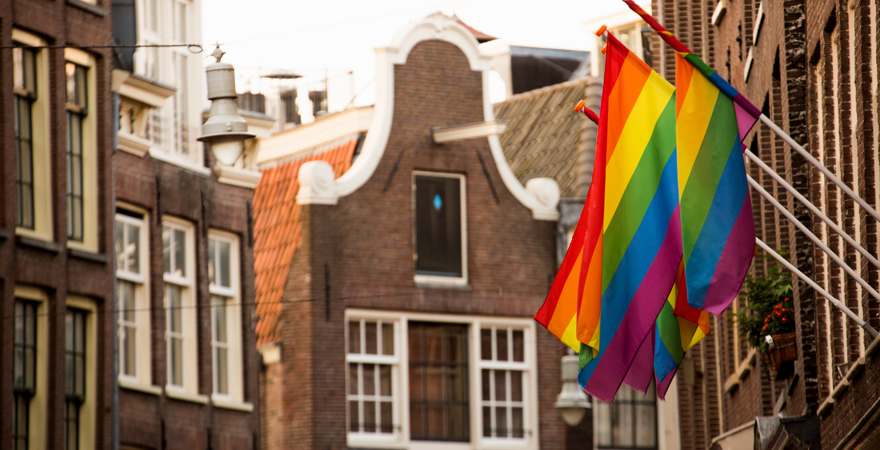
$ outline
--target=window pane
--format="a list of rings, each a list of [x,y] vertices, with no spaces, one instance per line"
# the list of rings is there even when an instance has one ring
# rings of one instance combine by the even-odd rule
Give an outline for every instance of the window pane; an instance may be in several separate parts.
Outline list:
[[[216,348],[217,364],[217,384],[216,389],[218,393],[225,394],[229,394],[228,383],[228,373],[229,369],[228,364],[228,349],[221,347]]]
[[[362,352],[360,338],[360,321],[350,321],[348,325],[348,341],[349,345],[348,349],[348,353],[353,354],[359,354]]]
[[[418,175],[415,180],[416,186],[416,271],[425,274],[447,276],[462,276],[460,182],[458,178],[424,176]]]
[[[365,326],[366,338],[365,336],[366,352],[368,354],[377,354],[377,335],[376,331],[377,323],[375,322],[365,322]]]
[[[523,419],[524,409],[520,407],[514,407],[511,409],[512,419],[512,428],[510,431],[512,437],[516,438],[520,438],[524,437],[524,426]]]
[[[637,406],[637,415],[638,425],[636,428],[636,444],[641,447],[652,447],[656,445],[656,419],[655,415],[656,405],[653,403],[643,403]]]
[[[485,329],[485,328],[481,330],[481,354],[480,356],[482,360],[492,360],[492,329]]]
[[[218,246],[219,254],[219,263],[218,267],[219,275],[219,285],[226,287],[231,287],[230,270],[230,243],[228,242],[221,241]]]
[[[359,394],[358,382],[358,378],[359,364],[349,364],[348,367],[349,382],[348,383],[348,391],[349,395],[355,395]]]
[[[363,394],[369,396],[375,395],[375,384],[376,380],[375,376],[375,370],[376,366],[372,364],[363,364]]]
[[[496,343],[497,361],[506,361],[509,359],[508,354],[508,329],[497,329],[496,332]]]
[[[511,387],[511,400],[517,402],[523,401],[522,390],[523,392],[523,381],[522,372],[518,371],[510,371]]]
[[[171,260],[172,248],[173,243],[172,242],[172,229],[166,226],[167,227],[163,227],[163,251],[164,271],[168,273],[172,272]]]
[[[507,407],[495,407],[496,419],[496,435],[500,437],[508,437],[507,422]]]
[[[391,396],[391,367],[387,365],[378,366],[380,381],[380,389],[379,394],[383,396]]]
[[[370,432],[376,432],[376,403],[372,401],[364,401],[363,404],[364,405],[363,412],[364,415],[363,420],[365,431]]]
[[[381,413],[380,422],[381,426],[380,428],[380,432],[387,433],[393,432],[393,425],[392,402],[380,402],[380,409]]]
[[[214,337],[217,342],[224,343],[228,343],[227,304],[228,300],[218,297],[212,297],[213,311],[213,317]]]
[[[611,419],[610,404],[600,401],[594,402],[595,413],[597,417],[596,422],[596,432],[598,439],[598,444],[601,446],[610,446],[612,442],[611,439]]]
[[[382,339],[383,355],[394,355],[394,338],[393,323],[383,322],[382,325]]]
[[[24,72],[24,55],[23,57],[24,50],[19,47],[17,48],[13,48],[12,52],[13,62],[13,86],[17,89],[25,89]]]
[[[492,370],[482,370],[481,372],[482,400],[485,401],[489,401],[491,393],[491,382]]]
[[[358,401],[348,401],[349,423],[349,430],[356,432],[361,431],[360,420],[358,409]]]
[[[491,408],[485,405],[482,409],[482,419],[483,437],[492,437],[492,429],[493,431],[491,412]]]
[[[513,330],[513,361],[520,362],[524,362],[524,332],[521,330]]]
[[[493,371],[494,376],[495,390],[495,401],[505,401],[507,398],[507,390],[506,376],[507,372],[500,370]]]
[[[175,272],[182,276],[187,276],[185,248],[186,246],[186,235],[184,230],[174,229],[174,266]]]
[[[126,268],[131,272],[136,273],[140,273],[139,249],[140,227],[133,224],[126,224],[127,231],[126,250]]]
[[[215,239],[210,239],[208,246],[208,272],[209,284],[217,284],[217,253],[216,248],[218,243]]]

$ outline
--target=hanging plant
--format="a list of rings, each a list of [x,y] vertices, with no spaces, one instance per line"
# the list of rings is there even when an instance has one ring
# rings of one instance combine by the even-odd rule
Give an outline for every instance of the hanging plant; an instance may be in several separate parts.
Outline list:
[[[772,265],[765,275],[752,275],[747,278],[741,294],[745,301],[745,305],[738,310],[738,318],[740,331],[746,334],[751,345],[764,353],[768,350],[773,342],[773,336],[794,333],[795,329],[791,279],[789,273],[782,271],[778,266]]]

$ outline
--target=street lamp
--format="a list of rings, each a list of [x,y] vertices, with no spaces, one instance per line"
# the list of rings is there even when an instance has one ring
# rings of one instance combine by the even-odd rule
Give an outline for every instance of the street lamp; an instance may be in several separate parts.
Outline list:
[[[255,133],[248,132],[246,120],[238,112],[233,65],[219,62],[225,53],[218,45],[210,56],[216,57],[216,62],[208,66],[206,70],[208,97],[212,102],[207,119],[202,126],[202,135],[197,139],[209,145],[216,159],[221,165],[232,166],[241,156],[244,150],[244,140],[255,137]]]
[[[591,408],[590,403],[577,381],[579,356],[572,354],[565,354],[561,359],[562,388],[557,398],[555,406],[565,423],[570,426],[575,426],[579,424],[583,418],[587,409]]]

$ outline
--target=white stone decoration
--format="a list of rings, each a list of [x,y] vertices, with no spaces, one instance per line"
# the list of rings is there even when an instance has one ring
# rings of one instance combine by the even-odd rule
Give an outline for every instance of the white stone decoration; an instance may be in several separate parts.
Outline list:
[[[367,133],[360,154],[347,172],[336,180],[330,164],[324,161],[314,161],[303,164],[299,172],[298,180],[300,187],[297,197],[298,204],[312,204],[335,205],[339,198],[351,194],[365,184],[375,171],[384,153],[392,123],[394,99],[394,64],[404,64],[409,53],[418,43],[428,40],[440,40],[448,42],[459,48],[467,58],[471,69],[482,72],[484,121],[488,123],[494,123],[494,113],[488,89],[492,58],[481,53],[476,40],[471,33],[458,23],[455,18],[441,13],[434,13],[415,23],[396,35],[389,46],[377,49],[376,103],[372,122]],[[487,137],[493,159],[505,186],[518,201],[532,211],[533,219],[552,221],[558,220],[559,187],[551,178],[539,178],[528,181],[528,189],[519,182],[506,160],[497,134],[492,134]]]

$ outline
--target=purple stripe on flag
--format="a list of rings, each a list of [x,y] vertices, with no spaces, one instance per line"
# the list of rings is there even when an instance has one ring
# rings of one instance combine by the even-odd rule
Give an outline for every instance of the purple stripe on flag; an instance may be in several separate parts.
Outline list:
[[[612,401],[628,370],[646,338],[655,339],[652,332],[657,317],[671,289],[682,254],[681,231],[679,208],[677,206],[671,217],[663,242],[633,298],[617,330],[607,347],[602,353],[594,371],[584,389],[590,394],[608,402]],[[653,375],[653,364],[647,366],[648,373]],[[638,379],[642,378],[637,374],[633,374]]]
[[[624,379],[624,383],[636,390],[646,393],[649,386],[653,378],[654,370],[654,344],[656,340],[654,338],[656,325],[651,328],[648,335],[643,341],[629,371]]]
[[[737,123],[740,141],[744,141],[746,136],[759,118],[743,107],[740,103],[734,102]]]
[[[657,380],[656,390],[656,394],[659,399],[664,400],[670,386],[673,381],[678,369],[678,367],[672,371],[662,380]]]
[[[739,292],[754,255],[755,237],[752,210],[749,196],[747,194],[735,224],[729,235],[724,249],[719,259],[704,299],[704,309],[716,315],[720,315],[730,304]]]

